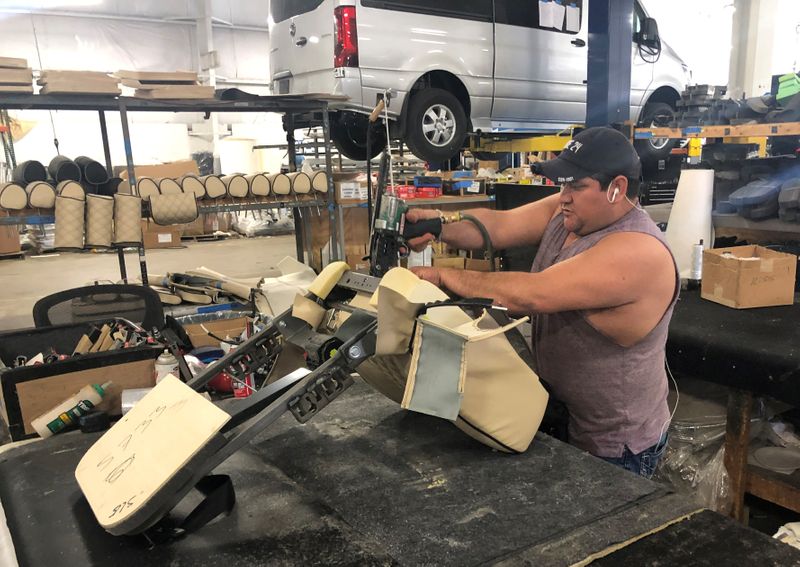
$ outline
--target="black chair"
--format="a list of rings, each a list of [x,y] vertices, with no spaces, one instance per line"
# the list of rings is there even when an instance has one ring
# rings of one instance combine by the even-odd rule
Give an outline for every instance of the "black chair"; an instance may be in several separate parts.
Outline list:
[[[149,331],[155,327],[160,330],[164,327],[164,314],[159,295],[148,286],[107,284],[109,285],[96,285],[70,289],[47,296],[37,301],[33,308],[34,326],[39,327],[76,323],[102,321],[117,317],[127,319],[142,326]]]

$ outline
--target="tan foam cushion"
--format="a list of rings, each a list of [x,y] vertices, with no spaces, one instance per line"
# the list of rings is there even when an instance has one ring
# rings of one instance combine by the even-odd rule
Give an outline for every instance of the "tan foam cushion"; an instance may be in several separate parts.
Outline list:
[[[250,193],[255,196],[268,196],[271,191],[271,186],[269,181],[265,175],[261,174],[251,174],[244,177],[248,181]]]
[[[291,192],[291,181],[285,174],[279,173],[268,175],[267,177],[271,185],[272,193],[276,195],[289,195]]]
[[[138,195],[144,201],[149,201],[152,196],[160,193],[157,181],[148,177],[143,177],[137,180]]]
[[[308,194],[311,190],[311,180],[309,176],[302,172],[293,172],[286,175],[290,179],[292,191],[297,194]]]
[[[229,175],[221,178],[226,187],[228,195],[235,198],[243,198],[248,196],[249,192],[249,185],[246,179],[241,175]]]
[[[214,199],[225,196],[227,192],[225,185],[218,176],[210,175],[199,178],[204,184],[207,197]]]
[[[66,180],[59,183],[56,188],[57,196],[67,197],[80,200],[85,200],[85,192],[80,184],[74,181]]]
[[[169,178],[164,178],[159,181],[159,190],[160,194],[164,195],[171,194],[178,194],[183,193],[183,191],[180,184],[173,179]]]
[[[28,201],[28,195],[23,187],[15,183],[2,183],[0,186],[0,208],[7,210],[21,210],[26,208]]]
[[[41,181],[37,181],[28,184],[25,189],[28,195],[28,206],[35,208],[39,208],[52,209],[55,205],[56,190],[48,183]]]
[[[194,193],[196,198],[200,199],[206,196],[206,189],[202,182],[196,176],[186,176],[181,179],[181,187],[184,193]]]

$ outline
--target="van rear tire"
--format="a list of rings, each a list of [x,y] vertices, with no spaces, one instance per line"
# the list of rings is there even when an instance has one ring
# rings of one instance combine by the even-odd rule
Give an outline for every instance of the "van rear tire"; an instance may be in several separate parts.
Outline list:
[[[367,127],[373,127],[369,159],[375,158],[386,146],[386,136],[381,124],[371,125],[365,115],[353,113],[343,113],[331,122],[331,137],[332,141],[341,154],[350,159],[358,161],[364,161],[368,160],[366,144]]]
[[[413,154],[423,160],[435,162],[448,160],[461,150],[467,131],[467,116],[459,100],[450,92],[436,88],[426,88],[416,92],[410,100],[406,118],[406,142]]]
[[[649,139],[634,140],[634,146],[644,167],[652,165],[659,161],[668,159],[677,142],[675,139],[666,139],[653,138]],[[676,112],[669,104],[662,102],[649,102],[643,107],[638,127],[644,128],[668,127],[674,118]]]

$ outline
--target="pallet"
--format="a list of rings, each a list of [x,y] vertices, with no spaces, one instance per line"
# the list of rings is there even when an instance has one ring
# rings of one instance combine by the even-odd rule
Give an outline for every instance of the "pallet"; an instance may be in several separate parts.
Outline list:
[[[205,235],[181,235],[181,241],[206,242],[211,242],[224,240],[230,237],[229,235],[215,234],[209,234]]]

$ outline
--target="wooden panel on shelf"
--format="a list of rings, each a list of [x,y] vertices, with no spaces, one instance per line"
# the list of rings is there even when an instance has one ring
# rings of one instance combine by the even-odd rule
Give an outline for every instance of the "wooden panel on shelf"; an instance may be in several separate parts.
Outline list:
[[[715,125],[693,126],[677,128],[636,128],[635,133],[637,138],[642,138],[651,135],[655,138],[671,138],[675,139],[688,138],[714,138],[737,137],[763,137],[793,135],[800,135],[800,122],[787,122],[783,123],[734,125]]]
[[[198,79],[197,73],[185,71],[159,72],[149,72],[125,70],[120,70],[114,73],[116,77],[123,79],[127,79],[139,81],[143,83],[157,83],[161,84],[170,83],[196,83]]]

